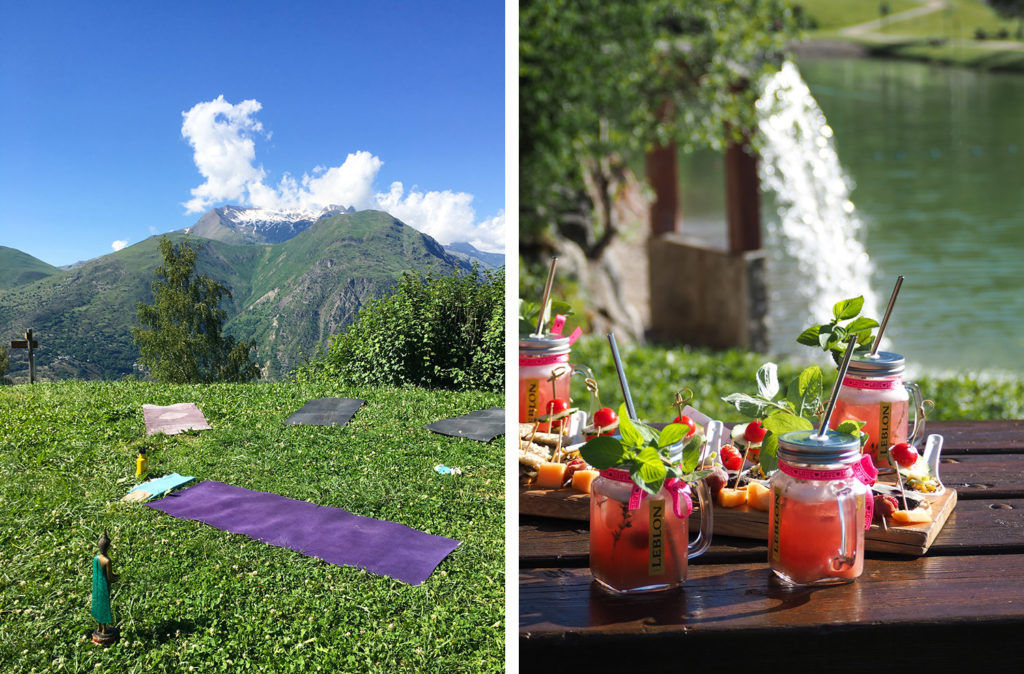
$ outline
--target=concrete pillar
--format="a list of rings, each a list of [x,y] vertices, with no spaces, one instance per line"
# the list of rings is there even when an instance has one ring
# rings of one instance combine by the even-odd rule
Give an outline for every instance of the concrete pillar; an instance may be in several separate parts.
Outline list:
[[[666,234],[648,241],[651,322],[649,336],[654,340],[679,341],[692,345],[720,349],[738,347],[760,352],[767,351],[767,291],[765,281],[765,254],[762,250],[733,252],[708,248],[689,242],[680,234]]]
[[[675,142],[664,146],[658,146],[647,153],[645,160],[646,177],[655,195],[649,210],[651,237],[676,231],[676,223],[679,216],[679,202],[678,187],[679,181],[677,148]]]

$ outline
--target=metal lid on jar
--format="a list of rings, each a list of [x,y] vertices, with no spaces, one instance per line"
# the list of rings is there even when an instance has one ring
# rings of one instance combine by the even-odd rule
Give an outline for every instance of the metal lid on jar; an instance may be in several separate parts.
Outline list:
[[[905,359],[903,355],[891,352],[879,351],[875,355],[855,356],[851,359],[847,373],[854,376],[867,377],[883,377],[901,374],[905,368]]]
[[[859,439],[853,435],[832,430],[827,430],[824,437],[817,435],[817,430],[801,430],[784,433],[779,437],[778,459],[792,463],[815,464],[846,463],[857,460],[861,453]]]
[[[529,335],[519,337],[519,356],[524,357],[538,357],[568,354],[571,349],[569,337],[550,333],[539,336]]]

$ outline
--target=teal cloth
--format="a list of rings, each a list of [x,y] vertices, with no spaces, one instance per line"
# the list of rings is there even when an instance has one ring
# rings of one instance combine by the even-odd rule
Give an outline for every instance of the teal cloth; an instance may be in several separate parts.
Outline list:
[[[136,486],[129,493],[139,490],[143,490],[151,494],[147,501],[161,496],[165,493],[196,478],[192,476],[182,476],[176,473],[173,473],[169,475],[147,481]]]
[[[91,615],[100,624],[113,624],[110,603],[110,589],[108,580],[101,565],[98,554],[93,561],[92,594]]]

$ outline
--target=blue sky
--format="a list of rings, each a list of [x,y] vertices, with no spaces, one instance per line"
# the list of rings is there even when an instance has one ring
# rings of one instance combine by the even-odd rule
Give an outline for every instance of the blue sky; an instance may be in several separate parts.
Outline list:
[[[358,207],[382,207],[443,242],[467,239],[485,250],[502,250],[504,239],[504,3],[479,1],[275,2],[0,2],[0,244],[21,250],[52,264],[62,265],[112,252],[114,242],[136,243],[149,236],[189,226],[211,207],[232,203],[282,209],[311,208],[348,199]]]

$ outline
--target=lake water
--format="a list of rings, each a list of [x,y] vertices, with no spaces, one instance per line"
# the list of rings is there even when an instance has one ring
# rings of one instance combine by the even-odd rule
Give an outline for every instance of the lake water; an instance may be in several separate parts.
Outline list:
[[[906,355],[913,372],[949,373],[965,371],[1015,375],[1024,374],[1024,76],[870,59],[802,59],[798,68],[834,132],[833,141],[842,167],[854,185],[850,197],[861,225],[860,237],[871,259],[871,287],[876,297],[879,320],[898,273],[907,277],[885,335],[891,339],[885,347]],[[723,230],[721,158],[705,153],[683,161],[683,229],[700,235]],[[803,317],[789,315],[794,339],[803,326]],[[786,340],[773,340],[773,351],[792,351]],[[765,219],[774,217],[772,199],[765,199]],[[787,288],[774,288],[773,292],[787,294]]]

